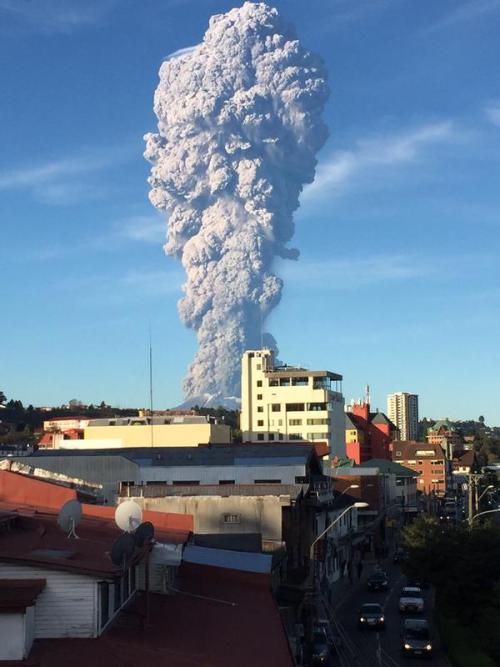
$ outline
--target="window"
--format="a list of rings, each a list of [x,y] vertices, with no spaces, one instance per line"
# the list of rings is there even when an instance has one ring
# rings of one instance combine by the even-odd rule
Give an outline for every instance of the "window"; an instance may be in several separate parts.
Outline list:
[[[289,439],[292,440],[301,440],[303,439],[301,434],[299,433],[290,433],[289,435]]]
[[[254,482],[256,484],[280,484],[282,483],[281,479],[255,479]]]
[[[263,411],[263,406],[258,406],[257,408],[257,412],[258,412],[262,413]]]
[[[109,586],[108,582],[99,582],[100,615],[100,628],[102,629],[106,624],[109,618]]]
[[[330,419],[328,418],[310,418],[312,419],[307,419],[307,425],[329,425],[330,423]]]
[[[257,426],[263,427],[264,425],[264,421],[262,420],[258,420],[257,422]]]
[[[283,434],[281,433],[279,433],[279,440],[283,440]]]
[[[321,402],[317,403],[310,403],[307,408],[311,411],[324,411],[328,409],[327,403]]]
[[[308,377],[295,377],[297,378],[292,378],[292,386],[307,386],[308,384]]]
[[[304,411],[305,407],[304,403],[290,403],[286,404],[286,411],[290,412],[295,411]]]
[[[262,433],[258,433],[257,436],[257,440],[259,441],[263,441],[264,439],[264,434]]]
[[[281,404],[272,404],[271,407],[271,411],[274,412],[280,412],[281,410]]]
[[[318,440],[328,440],[330,435],[329,433],[323,433],[325,432],[321,433],[308,433],[307,436],[307,440],[313,440],[311,441]]]
[[[198,485],[200,484],[199,480],[173,480],[171,485],[179,485],[177,486],[184,485]]]
[[[256,364],[256,370],[260,370],[262,369],[262,365],[260,364]]]
[[[223,514],[223,523],[228,524],[239,524],[241,521],[241,515],[239,514]]]
[[[280,386],[290,386],[290,378],[281,378],[279,382]]]
[[[257,394],[257,400],[262,400],[263,396],[262,394]]]
[[[260,380],[258,380],[256,384],[257,387],[262,387],[262,381]]]
[[[279,380],[277,379],[270,379],[269,382],[269,387],[274,387],[279,386]]]
[[[233,485],[235,484],[235,480],[219,480],[219,484],[222,485]]]
[[[273,433],[269,433],[268,436],[269,441],[273,441],[274,439],[274,435]]]
[[[302,419],[290,419],[289,421],[289,425],[292,426],[298,426],[302,425]]]

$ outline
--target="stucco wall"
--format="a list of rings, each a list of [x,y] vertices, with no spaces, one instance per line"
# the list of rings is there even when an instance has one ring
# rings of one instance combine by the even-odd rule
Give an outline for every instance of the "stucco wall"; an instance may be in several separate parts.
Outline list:
[[[282,542],[282,507],[290,505],[290,497],[266,496],[231,496],[227,497],[215,496],[174,496],[159,498],[132,498],[146,510],[173,512],[194,515],[194,532],[198,534],[224,534],[245,533],[250,534],[261,533],[263,541]],[[224,521],[225,514],[239,517],[239,522]]]

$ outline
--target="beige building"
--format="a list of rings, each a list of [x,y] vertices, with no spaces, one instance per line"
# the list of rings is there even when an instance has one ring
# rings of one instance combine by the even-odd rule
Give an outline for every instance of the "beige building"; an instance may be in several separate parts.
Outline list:
[[[167,416],[163,417],[153,417],[152,422],[150,417],[135,417],[96,419],[91,420],[84,430],[84,440],[64,441],[64,449],[71,448],[87,449],[140,447],[197,446],[201,444],[229,444],[231,440],[231,430],[228,425],[219,423],[207,416]]]
[[[390,420],[396,425],[400,432],[400,437],[401,441],[418,440],[418,395],[412,394],[405,392],[398,392],[388,395],[387,401],[387,414]]]
[[[313,443],[327,443],[331,456],[345,457],[344,400],[342,393],[342,376],[328,371],[310,371],[303,368],[287,366],[275,366],[273,351],[268,349],[245,352],[242,359],[242,398],[240,423],[244,441],[254,442],[261,441],[309,441]]]

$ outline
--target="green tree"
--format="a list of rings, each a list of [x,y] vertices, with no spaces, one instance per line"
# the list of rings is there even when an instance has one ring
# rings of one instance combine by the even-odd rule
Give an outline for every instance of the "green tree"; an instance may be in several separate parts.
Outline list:
[[[7,400],[6,396],[3,391],[0,391],[0,405],[3,405],[6,401]]]

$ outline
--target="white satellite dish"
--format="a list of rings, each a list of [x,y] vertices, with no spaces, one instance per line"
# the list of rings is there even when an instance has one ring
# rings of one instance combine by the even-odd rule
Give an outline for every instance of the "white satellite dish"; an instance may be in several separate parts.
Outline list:
[[[80,523],[82,515],[82,507],[80,502],[76,500],[70,500],[65,503],[59,512],[57,522],[61,529],[66,532],[68,537],[78,538],[75,532],[75,528]]]
[[[115,515],[115,524],[125,532],[132,532],[142,523],[142,511],[138,504],[131,500],[127,500],[122,503],[116,508]]]

